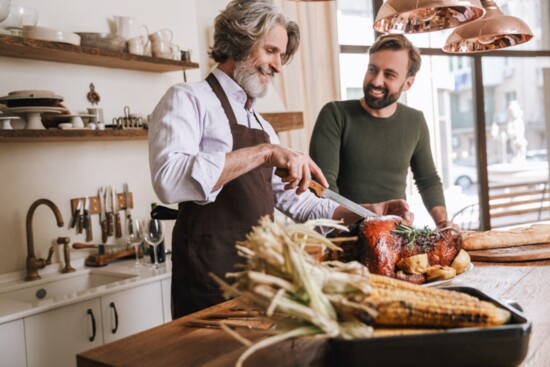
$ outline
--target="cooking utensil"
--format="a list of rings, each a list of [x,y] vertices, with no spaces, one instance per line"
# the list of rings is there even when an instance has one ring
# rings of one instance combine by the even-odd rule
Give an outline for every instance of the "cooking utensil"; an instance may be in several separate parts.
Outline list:
[[[80,210],[78,215],[77,226],[77,233],[80,234],[83,232],[84,220],[84,216],[82,210]],[[82,200],[79,200],[79,205],[83,206],[82,205]]]
[[[122,237],[122,232],[120,215],[119,206],[118,196],[115,189],[113,189],[113,202],[114,200],[113,206],[115,221],[115,237],[118,238]]]
[[[102,237],[102,242],[106,242],[107,240],[107,218],[105,208],[105,202],[104,191],[103,187],[100,187],[98,192],[98,196],[100,201],[100,222]]]
[[[79,215],[82,208],[82,203],[79,199],[77,206],[74,211],[73,214],[70,224],[70,227],[68,228],[74,228],[76,225],[77,224]]]
[[[123,183],[123,188],[125,196],[126,206],[126,220],[129,221],[128,227],[127,227],[130,233],[134,232],[133,231],[132,224],[131,226],[132,220],[131,212],[130,199],[130,194],[129,190],[128,185],[127,183]]]
[[[107,186],[105,193],[106,210],[107,232],[107,236],[112,236],[113,234],[113,207],[112,188],[111,186]]]
[[[90,201],[88,197],[87,195],[85,199],[84,211],[83,228],[85,229],[86,235],[86,241],[88,242],[93,240],[93,239],[90,214]]]
[[[309,188],[317,197],[329,199],[341,205],[347,209],[357,214],[362,217],[373,217],[377,216],[377,214],[350,200],[340,195],[335,192],[324,187],[320,184],[312,180],[311,180],[309,184]]]

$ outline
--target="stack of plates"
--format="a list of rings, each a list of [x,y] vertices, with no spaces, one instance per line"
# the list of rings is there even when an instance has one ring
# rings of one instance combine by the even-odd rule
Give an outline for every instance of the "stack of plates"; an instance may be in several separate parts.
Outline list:
[[[38,26],[23,26],[22,33],[22,37],[45,41],[58,42],[70,44],[77,46],[81,45],[80,44],[80,36],[74,33],[70,32],[63,31],[51,28],[42,27]]]
[[[51,91],[43,90],[22,90],[20,91],[15,91],[11,92],[6,96],[0,98],[0,103],[4,104],[8,107],[27,107],[31,106],[36,107],[56,107],[64,98]]]

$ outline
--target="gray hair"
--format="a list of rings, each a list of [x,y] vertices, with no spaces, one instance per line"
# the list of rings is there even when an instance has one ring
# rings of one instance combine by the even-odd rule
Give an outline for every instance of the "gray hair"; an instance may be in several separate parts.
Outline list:
[[[393,50],[401,50],[403,49],[408,51],[409,59],[409,64],[407,76],[415,76],[421,67],[421,58],[419,49],[414,46],[406,37],[400,34],[387,34],[379,37],[369,49],[369,56],[379,51],[388,49]]]
[[[293,21],[289,20],[271,0],[232,0],[225,9],[215,18],[214,44],[209,53],[210,57],[217,62],[222,63],[231,58],[238,62],[244,60],[263,37],[268,32],[276,25],[280,25],[287,29],[288,41],[287,48],[282,56],[282,63],[287,64],[298,49],[300,39],[299,26]]]

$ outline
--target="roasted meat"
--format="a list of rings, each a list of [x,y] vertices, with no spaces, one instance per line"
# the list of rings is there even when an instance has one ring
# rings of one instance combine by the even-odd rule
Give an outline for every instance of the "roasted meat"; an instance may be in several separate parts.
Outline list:
[[[354,234],[359,237],[357,241],[345,242],[342,246],[343,252],[333,252],[327,255],[327,259],[333,259],[345,262],[354,260],[366,265],[371,273],[383,275],[410,281],[416,284],[425,282],[424,277],[416,274],[408,275],[398,271],[397,264],[400,260],[414,255],[426,253],[428,257],[428,262],[430,266],[438,265],[449,266],[462,248],[462,238],[459,232],[449,229],[438,232],[431,231],[415,232],[415,236],[407,236],[397,230],[404,224],[402,218],[395,216],[383,216],[379,217],[366,218],[357,227]]]

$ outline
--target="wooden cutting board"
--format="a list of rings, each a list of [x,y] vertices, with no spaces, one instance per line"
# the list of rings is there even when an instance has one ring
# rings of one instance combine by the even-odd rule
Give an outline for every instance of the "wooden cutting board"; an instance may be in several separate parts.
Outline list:
[[[484,250],[468,251],[472,261],[499,262],[510,262],[533,261],[537,260],[550,259],[550,243],[544,244],[526,245],[522,246],[512,247]]]

